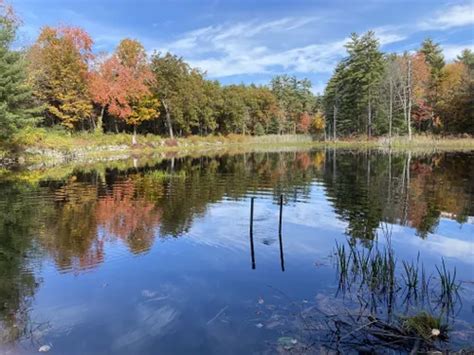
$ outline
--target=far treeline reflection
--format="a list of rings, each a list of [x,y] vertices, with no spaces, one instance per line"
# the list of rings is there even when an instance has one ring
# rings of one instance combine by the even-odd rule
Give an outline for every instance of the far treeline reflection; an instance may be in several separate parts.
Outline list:
[[[209,204],[219,202],[224,198],[239,199],[264,189],[273,195],[274,202],[278,203],[280,194],[284,195],[286,204],[305,203],[315,182],[322,185],[338,217],[347,222],[346,234],[367,243],[374,239],[377,228],[382,221],[413,227],[420,238],[426,238],[435,231],[441,216],[454,219],[463,224],[474,212],[474,155],[467,153],[442,153],[424,156],[408,153],[386,154],[379,151],[344,151],[328,149],[324,151],[272,153],[255,153],[243,155],[226,155],[218,157],[176,158],[137,168],[77,170],[61,179],[30,181],[23,174],[21,179],[12,177],[0,182],[0,299],[4,300],[0,306],[0,316],[3,329],[9,329],[12,334],[2,334],[1,343],[19,337],[26,331],[28,305],[37,287],[32,264],[46,252],[61,270],[80,270],[98,265],[103,261],[105,242],[119,239],[135,254],[146,252],[152,245],[156,237],[178,237],[190,229],[195,218],[205,213]]]
[[[286,203],[306,202],[313,182],[317,182],[324,185],[327,196],[339,218],[348,222],[346,232],[349,236],[363,240],[372,240],[381,221],[414,227],[418,236],[425,238],[435,230],[441,216],[454,219],[461,223],[474,214],[474,155],[458,153],[443,153],[432,155],[414,155],[410,153],[386,154],[379,151],[341,151],[329,149],[325,151],[281,153],[255,153],[243,155],[227,155],[219,157],[175,158],[137,168],[76,171],[58,181],[42,180],[38,183],[10,180],[0,184],[0,233],[3,244],[19,235],[23,238],[33,230],[40,245],[50,252],[60,267],[83,266],[102,258],[103,243],[109,238],[118,238],[125,242],[133,254],[149,250],[155,237],[178,237],[189,230],[195,217],[204,214],[209,203],[214,203],[226,198],[239,199],[263,189],[272,191],[275,204],[282,193]],[[31,203],[30,197],[36,194],[44,196],[40,208]]]

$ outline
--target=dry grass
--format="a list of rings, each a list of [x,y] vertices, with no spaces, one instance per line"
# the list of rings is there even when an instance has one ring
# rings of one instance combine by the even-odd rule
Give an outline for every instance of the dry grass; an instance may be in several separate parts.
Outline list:
[[[75,156],[85,156],[93,158],[116,154],[148,154],[158,152],[196,152],[204,150],[229,149],[274,149],[293,148],[297,147],[303,149],[332,147],[346,149],[359,149],[408,150],[416,152],[428,152],[444,150],[474,150],[474,138],[466,137],[414,136],[411,141],[404,137],[394,137],[390,142],[385,136],[368,140],[364,136],[358,137],[350,137],[333,141],[314,140],[310,135],[282,135],[248,136],[233,134],[225,136],[218,135],[212,136],[189,136],[184,138],[170,139],[151,134],[138,135],[138,145],[132,145],[132,136],[126,133],[112,134],[99,134],[87,132],[71,133],[63,129],[30,128],[22,131],[14,137],[14,146],[19,147],[16,157],[21,155],[29,162],[34,162],[56,159],[62,155]],[[7,152],[5,148],[0,155],[0,161],[16,155]]]

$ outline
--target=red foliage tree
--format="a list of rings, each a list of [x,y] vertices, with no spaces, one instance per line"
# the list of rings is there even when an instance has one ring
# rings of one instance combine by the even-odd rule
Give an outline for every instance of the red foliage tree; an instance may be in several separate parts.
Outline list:
[[[306,112],[305,112],[301,114],[299,119],[297,129],[298,127],[298,132],[303,133],[308,133],[311,125],[311,119],[310,115]]]
[[[153,80],[153,76],[146,62],[146,57],[144,49],[139,42],[126,39],[121,42],[113,56],[100,62],[90,76],[90,91],[94,102],[101,107],[101,113],[97,121],[97,129],[102,129],[102,120],[105,111],[129,124],[134,125],[134,134],[137,125],[142,121],[151,118],[153,114],[142,115],[133,113],[140,105],[140,101],[150,95],[149,85]]]

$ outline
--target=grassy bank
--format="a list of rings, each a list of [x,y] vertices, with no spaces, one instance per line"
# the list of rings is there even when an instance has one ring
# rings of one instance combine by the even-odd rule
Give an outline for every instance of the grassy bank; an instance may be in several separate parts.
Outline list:
[[[415,136],[411,141],[406,137],[396,137],[391,140],[385,137],[381,137],[368,140],[364,137],[354,137],[331,141],[317,140],[308,135],[277,135],[255,136],[232,135],[224,136],[191,136],[184,138],[171,139],[154,135],[138,135],[138,144],[132,145],[132,136],[126,133],[112,134],[78,133],[74,134],[61,130],[35,128],[22,131],[14,137],[13,144],[16,148],[12,150],[5,147],[0,152],[0,161],[24,164],[35,164],[42,163],[57,164],[74,161],[88,161],[126,158],[132,156],[171,152],[178,152],[184,154],[197,153],[212,150],[220,150],[229,149],[238,150],[275,149],[285,147],[317,148],[332,147],[354,149],[386,149],[424,151],[445,150],[474,150],[474,138],[464,137]]]

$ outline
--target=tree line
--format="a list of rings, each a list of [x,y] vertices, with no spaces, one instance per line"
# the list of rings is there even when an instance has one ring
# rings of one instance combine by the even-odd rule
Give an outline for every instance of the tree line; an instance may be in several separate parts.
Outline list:
[[[140,42],[133,39],[123,39],[112,53],[94,53],[92,37],[82,28],[66,26],[42,28],[36,41],[28,48],[21,50],[12,49],[20,22],[11,7],[0,1],[0,137],[5,142],[20,129],[31,124],[49,127],[61,126],[70,131],[121,132],[133,132],[134,144],[137,132],[171,136],[233,134],[255,135],[293,133],[311,133],[334,138],[356,134],[379,135],[408,134],[411,138],[412,130],[457,133],[461,132],[474,133],[473,114],[473,80],[474,54],[466,49],[455,63],[445,64],[439,46],[428,39],[415,54],[383,54],[374,33],[370,32],[360,37],[354,34],[346,47],[349,55],[338,64],[323,96],[312,94],[310,80],[287,75],[274,76],[269,85],[221,85],[218,81],[208,80],[204,72],[191,66],[182,58],[172,54],[156,52],[149,56]]]
[[[326,87],[323,102],[325,116],[327,120],[328,132],[334,139],[341,136],[366,134],[369,138],[374,135],[408,135],[410,139],[413,133],[474,133],[474,53],[466,48],[453,63],[446,63],[440,46],[429,39],[424,40],[418,50],[413,53],[406,52],[402,54],[382,53],[379,48],[379,42],[374,33],[370,31],[362,36],[353,33],[346,46],[347,56],[338,63]]]

